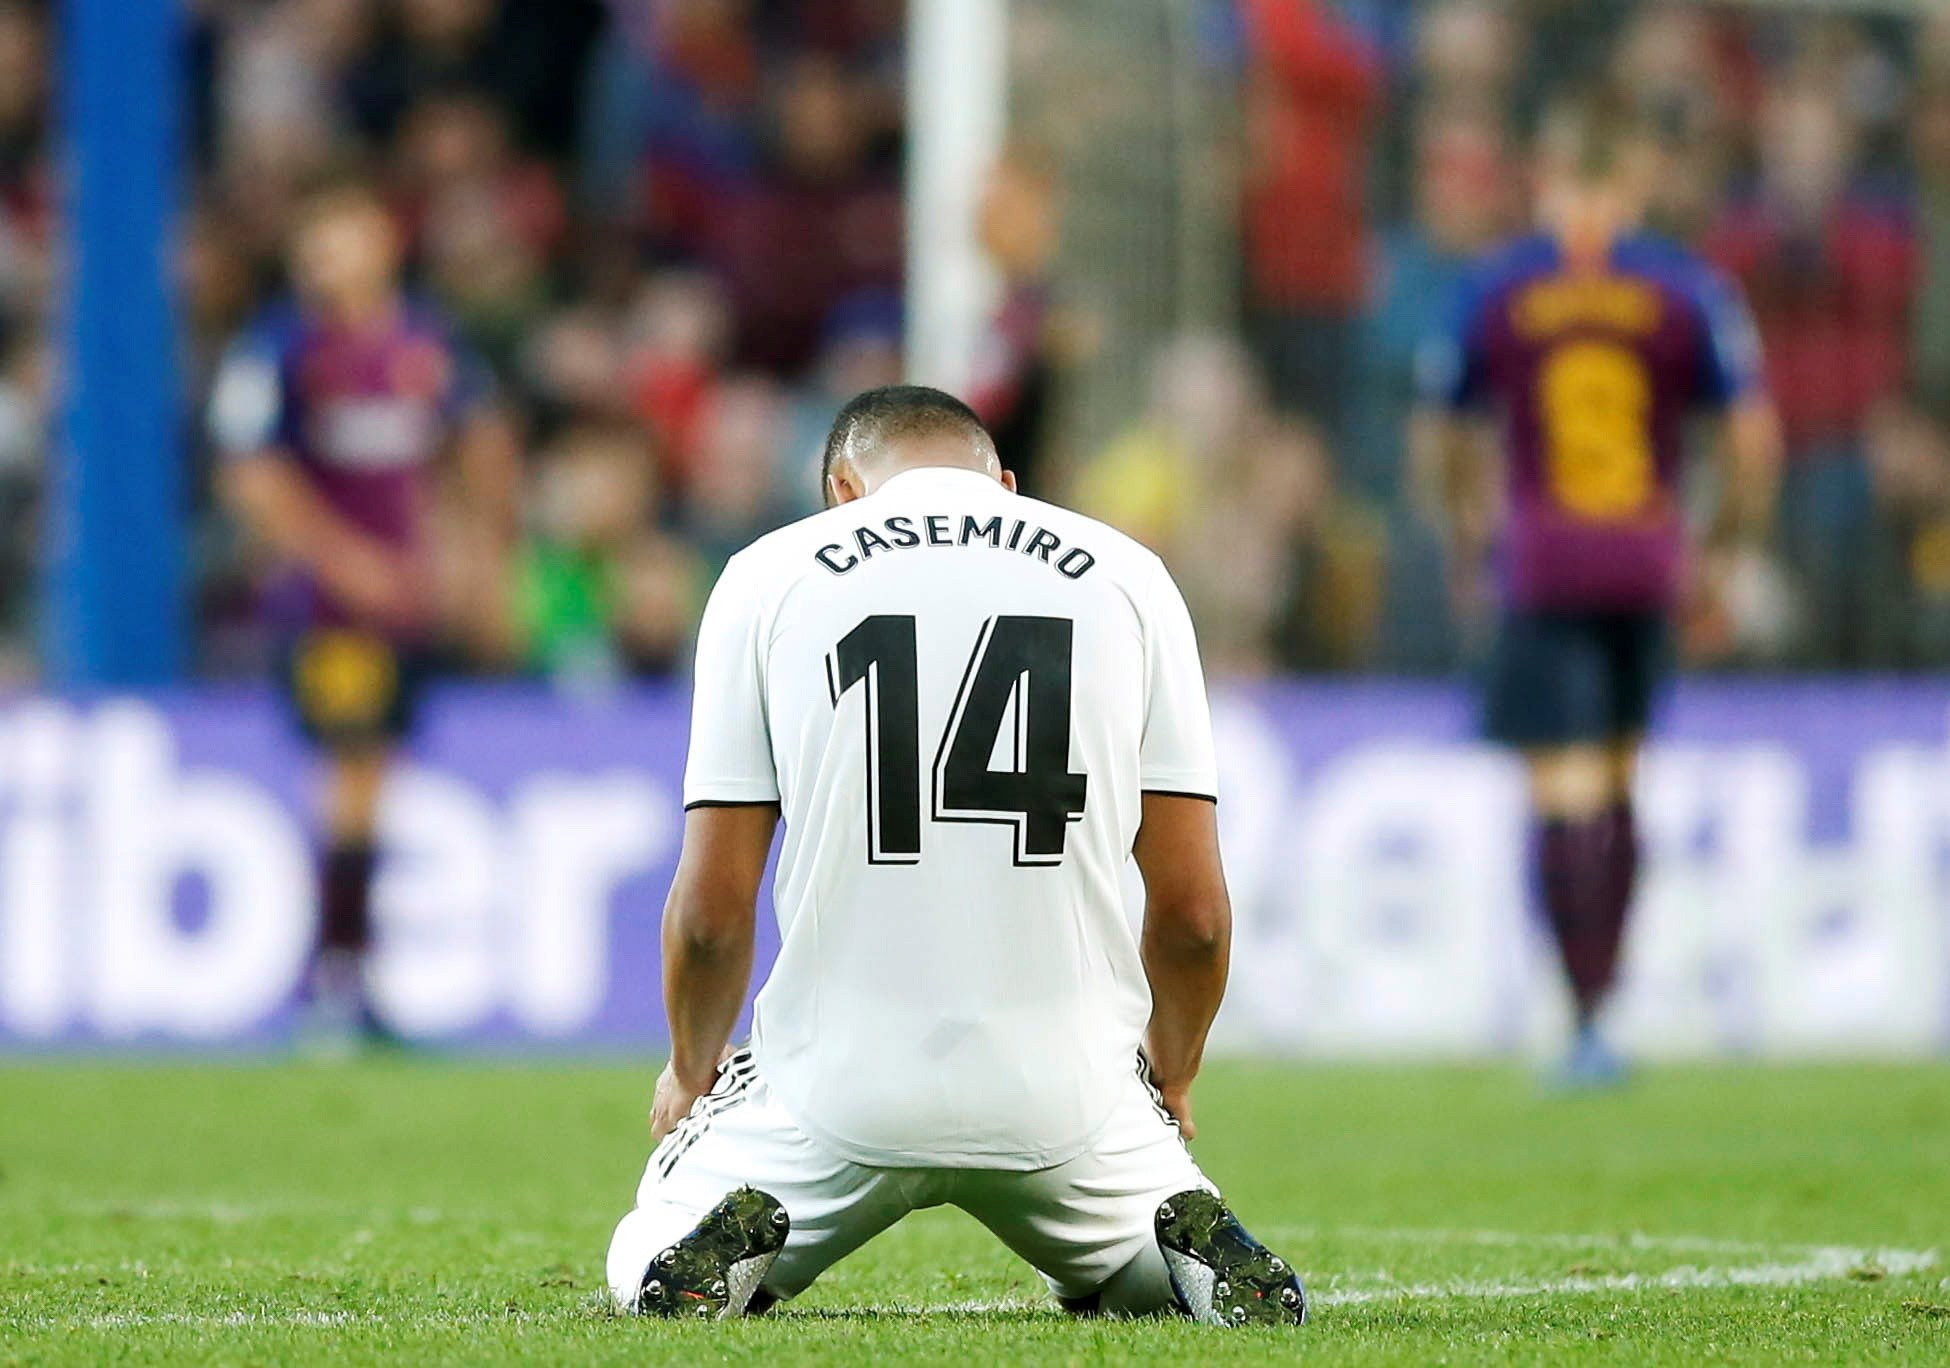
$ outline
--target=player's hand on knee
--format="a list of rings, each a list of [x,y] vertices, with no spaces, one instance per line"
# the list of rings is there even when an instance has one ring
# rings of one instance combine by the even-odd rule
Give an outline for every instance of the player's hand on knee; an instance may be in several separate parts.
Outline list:
[[[657,1081],[649,1119],[652,1144],[658,1143],[687,1116],[704,1090],[693,1091],[681,1082],[670,1065],[666,1064]]]

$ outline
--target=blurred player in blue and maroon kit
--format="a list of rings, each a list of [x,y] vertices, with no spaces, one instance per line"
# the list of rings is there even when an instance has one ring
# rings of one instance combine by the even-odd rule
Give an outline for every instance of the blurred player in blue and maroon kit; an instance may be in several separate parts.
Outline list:
[[[432,535],[444,452],[455,451],[478,533],[503,520],[494,491],[511,487],[513,448],[489,404],[485,379],[436,318],[401,292],[401,240],[384,206],[361,187],[323,191],[306,205],[293,238],[290,266],[298,298],[261,320],[234,345],[218,377],[211,404],[211,432],[224,461],[220,492],[247,532],[265,544],[277,564],[264,588],[265,607],[280,641],[280,674],[300,728],[324,755],[317,947],[309,983],[307,1028],[322,1044],[384,1034],[367,1001],[364,959],[370,943],[377,805],[393,753],[412,723],[416,690],[443,627]]]
[[[1670,670],[1672,621],[1687,590],[1687,524],[1681,496],[1688,421],[1702,409],[1725,416],[1719,507],[1709,538],[1764,536],[1778,464],[1778,423],[1760,384],[1756,336],[1735,290],[1691,254],[1638,228],[1656,176],[1659,147],[1625,104],[1600,95],[1569,103],[1546,120],[1539,145],[1540,230],[1489,260],[1464,290],[1453,331],[1432,345],[1423,380],[1436,407],[1458,570],[1471,577],[1493,546],[1500,620],[1486,680],[1485,727],[1491,739],[1522,751],[1530,774],[1537,884],[1576,1004],[1577,1037],[1565,1070],[1567,1082],[1603,1082],[1621,1073],[1596,1024],[1613,980],[1640,859],[1632,792],[1636,760],[1655,694]]]

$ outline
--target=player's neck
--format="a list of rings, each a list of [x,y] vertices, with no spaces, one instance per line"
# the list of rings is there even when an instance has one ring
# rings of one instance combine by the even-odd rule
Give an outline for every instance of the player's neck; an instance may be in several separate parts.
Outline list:
[[[1544,208],[1544,223],[1558,244],[1566,266],[1573,271],[1601,271],[1607,268],[1615,245],[1638,228],[1638,218],[1622,196],[1601,192],[1546,197]]]
[[[993,472],[984,464],[955,460],[918,460],[891,464],[877,477],[876,488],[900,476],[917,472],[941,472],[950,471],[993,478]]]
[[[869,469],[866,493],[876,492],[895,479],[920,472],[939,474],[950,472],[978,477],[994,481],[1000,479],[1011,489],[1006,473],[1002,472],[993,455],[985,451],[971,451],[966,440],[947,438],[918,440],[901,453],[883,453]]]
[[[1595,272],[1607,269],[1616,244],[1631,232],[1630,224],[1609,215],[1598,216],[1568,217],[1555,225],[1553,231],[1566,266],[1573,271]]]

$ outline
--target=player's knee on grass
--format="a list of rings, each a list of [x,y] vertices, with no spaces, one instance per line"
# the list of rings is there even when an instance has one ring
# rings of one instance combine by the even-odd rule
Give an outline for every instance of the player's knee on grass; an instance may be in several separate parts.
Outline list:
[[[613,1233],[606,1260],[606,1279],[617,1306],[626,1308],[634,1303],[651,1262],[659,1252],[680,1240],[697,1225],[698,1215],[673,1206],[660,1205],[655,1207],[637,1206],[624,1216]]]
[[[1186,1310],[1173,1283],[1162,1248],[1155,1242],[1148,1245],[1095,1292],[1083,1297],[1057,1297],[1062,1308],[1074,1315],[1137,1318],[1184,1314]]]
[[[774,1223],[782,1223],[783,1214],[767,1195],[742,1187],[702,1216],[686,1206],[665,1202],[641,1204],[625,1215],[615,1228],[606,1258],[606,1281],[618,1309],[641,1310],[638,1299],[660,1256],[703,1232],[714,1214],[742,1195],[756,1195],[772,1205]],[[749,1317],[765,1314],[779,1301],[803,1290],[804,1283],[775,1283],[771,1277],[782,1238],[763,1253],[762,1284],[753,1290],[742,1314]],[[742,1260],[732,1259],[734,1269]]]
[[[1117,1317],[1148,1317],[1177,1313],[1181,1310],[1161,1248],[1154,1242],[1144,1247],[1132,1260],[1110,1278],[1092,1298],[1091,1313]]]

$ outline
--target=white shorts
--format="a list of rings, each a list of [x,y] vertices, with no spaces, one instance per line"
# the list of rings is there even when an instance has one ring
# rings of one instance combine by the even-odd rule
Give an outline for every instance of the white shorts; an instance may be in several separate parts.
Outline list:
[[[1166,1310],[1172,1295],[1155,1239],[1154,1216],[1161,1201],[1193,1187],[1216,1191],[1195,1164],[1174,1123],[1143,1079],[1133,1070],[1127,1092],[1094,1145],[1067,1163],[1036,1171],[868,1167],[835,1156],[801,1131],[775,1099],[746,1051],[726,1063],[715,1086],[653,1152],[633,1209],[616,1228],[607,1258],[607,1281],[620,1302],[634,1299],[654,1255],[686,1235],[728,1192],[748,1184],[776,1197],[791,1218],[789,1237],[762,1287],[780,1300],[800,1293],[826,1269],[912,1211],[945,1204],[967,1211],[1041,1274],[1059,1298],[1089,1298],[1126,1269],[1118,1310]]]

